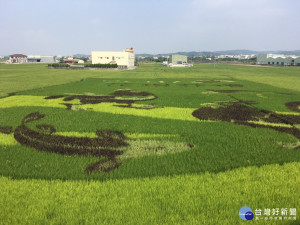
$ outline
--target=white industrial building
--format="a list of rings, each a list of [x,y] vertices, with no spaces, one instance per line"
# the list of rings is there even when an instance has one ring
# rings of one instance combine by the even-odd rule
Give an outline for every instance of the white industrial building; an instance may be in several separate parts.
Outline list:
[[[9,60],[7,62],[11,64],[16,64],[33,63],[54,63],[55,61],[54,56],[48,56],[32,55],[14,54],[9,56]]]
[[[290,66],[300,66],[300,56],[291,55],[275,54],[262,54],[257,56],[257,64],[260,65],[273,65]]]
[[[32,55],[28,55],[27,58],[27,62],[30,63],[54,63],[55,61],[54,56],[48,56]]]
[[[128,48],[130,49],[125,49],[125,50],[121,52],[101,51],[92,51],[92,64],[117,64],[119,68],[124,69],[133,69],[136,67],[134,66],[135,58],[134,49],[132,48]]]

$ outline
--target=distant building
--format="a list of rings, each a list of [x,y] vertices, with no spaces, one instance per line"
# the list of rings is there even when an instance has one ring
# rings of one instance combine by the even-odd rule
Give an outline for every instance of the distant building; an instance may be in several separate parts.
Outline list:
[[[55,61],[54,56],[46,56],[32,55],[28,55],[27,59],[28,63],[54,63]]]
[[[14,63],[18,64],[29,63],[51,63],[55,62],[54,57],[55,56],[46,56],[34,55],[30,55],[16,54],[12,54],[14,55],[10,55],[9,58],[8,63]]]
[[[74,59],[69,59],[69,58],[65,60],[64,59],[64,63],[69,64],[74,64]]]
[[[233,59],[237,57],[233,55],[232,55],[221,55],[216,58],[221,59]]]
[[[184,55],[171,55],[168,60],[169,64],[166,66],[173,67],[190,67],[194,66],[192,64],[188,64],[188,57]]]
[[[8,63],[14,64],[12,63],[19,64],[27,63],[27,55],[19,54],[12,54],[14,55],[9,55],[9,58]]]
[[[177,65],[178,64],[187,64],[188,61],[188,57],[184,55],[171,55],[169,58],[169,64]]]
[[[300,56],[291,55],[275,54],[262,54],[257,56],[257,64],[260,65],[280,65],[285,66],[283,65],[290,66],[300,66]]]
[[[93,51],[92,54],[92,64],[117,64],[119,68],[128,69],[133,69],[135,60],[134,49],[132,48],[128,48],[130,49],[126,49],[122,52],[99,51]]]
[[[239,54],[241,55],[224,55],[216,56],[216,59],[220,59],[225,60],[227,59],[231,61],[236,60],[247,60],[256,58],[256,55],[252,54],[254,55],[245,55]]]
[[[167,66],[168,65],[168,61],[163,61],[162,64],[163,66]]]

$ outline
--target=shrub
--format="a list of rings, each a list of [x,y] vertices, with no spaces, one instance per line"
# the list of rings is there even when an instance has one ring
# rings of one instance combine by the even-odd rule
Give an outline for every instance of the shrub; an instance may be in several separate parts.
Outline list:
[[[98,68],[118,68],[118,65],[116,64],[86,64],[83,66],[87,67]]]
[[[70,67],[70,65],[68,64],[54,63],[52,64],[48,64],[48,67]]]

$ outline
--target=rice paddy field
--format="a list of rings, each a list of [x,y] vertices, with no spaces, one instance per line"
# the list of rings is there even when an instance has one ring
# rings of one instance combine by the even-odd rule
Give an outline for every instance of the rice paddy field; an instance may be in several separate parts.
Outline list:
[[[254,67],[220,64],[200,64],[190,68],[167,68],[157,64],[144,64],[132,71],[91,71],[49,70],[43,65],[0,65],[0,206],[0,224],[226,224],[300,224],[300,216],[287,213],[281,219],[271,212],[275,209],[300,209],[300,67]],[[251,222],[242,220],[238,211],[244,206],[250,207],[255,215]],[[263,215],[265,210],[270,209],[271,215]],[[255,210],[262,210],[262,216],[255,214]]]

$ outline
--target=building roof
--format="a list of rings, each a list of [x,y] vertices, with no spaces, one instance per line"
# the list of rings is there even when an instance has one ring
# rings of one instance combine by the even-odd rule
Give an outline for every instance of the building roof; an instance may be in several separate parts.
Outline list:
[[[28,57],[26,55],[20,54],[15,54],[11,55],[8,56],[12,57]]]
[[[125,52],[134,53],[134,49],[132,48],[127,48],[124,50]]]
[[[178,56],[183,57],[181,56],[186,57],[188,56],[185,55],[177,54],[173,54],[170,56]]]
[[[267,58],[273,58],[274,59],[279,58],[283,58],[283,59],[287,58],[291,58],[295,59],[300,57],[300,56],[292,55],[277,54],[267,54]]]
[[[27,58],[30,59],[39,59],[42,57],[38,55],[28,55]]]

